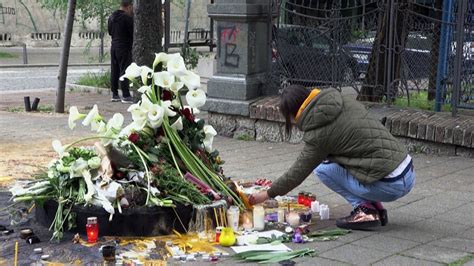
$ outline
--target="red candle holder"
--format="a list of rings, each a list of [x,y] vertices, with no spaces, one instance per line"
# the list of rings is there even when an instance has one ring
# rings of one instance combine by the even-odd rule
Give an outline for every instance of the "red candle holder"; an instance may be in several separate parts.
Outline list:
[[[298,204],[304,205],[305,201],[304,202],[305,198],[305,194],[304,192],[300,192],[298,195]]]
[[[86,231],[87,235],[88,243],[96,243],[98,239],[99,230],[97,222],[97,217],[89,217],[87,218]]]

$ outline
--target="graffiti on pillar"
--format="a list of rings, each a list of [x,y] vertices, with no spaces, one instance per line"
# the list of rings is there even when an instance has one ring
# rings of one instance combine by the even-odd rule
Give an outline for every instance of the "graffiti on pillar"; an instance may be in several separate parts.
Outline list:
[[[234,26],[219,27],[218,30],[220,36],[220,40],[221,44],[218,48],[218,54],[221,58],[221,50],[223,46],[225,48],[224,55],[224,65],[228,67],[235,67],[235,68],[239,67],[240,57],[236,52],[237,47],[238,49],[237,41],[237,37],[240,31],[238,27],[234,25]]]
[[[0,23],[5,24],[5,15],[11,15],[15,16],[16,15],[16,11],[15,8],[11,7],[4,7],[1,2],[0,5]]]

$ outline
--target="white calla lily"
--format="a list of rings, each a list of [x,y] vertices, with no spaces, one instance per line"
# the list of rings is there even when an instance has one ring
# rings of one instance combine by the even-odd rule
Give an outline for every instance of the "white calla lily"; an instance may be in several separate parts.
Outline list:
[[[166,116],[170,117],[174,117],[176,114],[177,113],[170,109],[171,105],[172,107],[172,102],[168,100],[169,101],[162,101],[162,106],[165,112]]]
[[[155,58],[153,64],[153,70],[159,63],[163,63],[165,66],[168,60],[169,56],[169,55],[165,53],[161,52],[159,53],[155,54]]]
[[[84,126],[88,126],[93,120],[96,120],[97,121],[101,119],[101,116],[99,114],[97,105],[95,104],[91,110],[89,112],[85,118],[82,123]]]
[[[145,85],[147,85],[147,82],[149,78],[151,79],[153,74],[153,70],[147,66],[142,66],[141,69],[141,74],[142,83]]]
[[[145,112],[145,113],[149,111],[151,107],[154,103],[152,102],[151,101],[146,94],[142,94],[141,99],[141,101],[139,105],[143,112]]]
[[[178,56],[173,56],[168,60],[167,65],[167,71],[173,74],[173,75],[180,76],[185,75],[187,70],[185,64],[184,59],[180,55]]]
[[[79,177],[83,176],[83,172],[88,169],[88,163],[81,157],[80,157],[70,165],[69,173],[71,178],[75,177]]]
[[[87,115],[79,113],[78,109],[76,106],[72,106],[71,108],[70,106],[69,113],[68,123],[70,130],[74,129],[76,125],[75,121],[76,121],[85,117]]]
[[[165,113],[164,107],[157,104],[154,104],[151,109],[148,113],[148,119],[152,128],[157,128],[161,126]]]
[[[100,134],[105,133],[107,129],[106,126],[108,125],[105,122],[100,120],[100,121],[93,120],[91,123],[91,130],[94,131],[95,131]]]
[[[205,148],[208,152],[212,152],[213,137],[217,135],[217,133],[216,131],[213,127],[209,125],[205,125],[203,128],[205,135],[203,142]]]
[[[141,86],[137,91],[143,94],[151,92],[151,87],[149,86]]]
[[[174,99],[173,101],[172,99],[172,106],[176,108],[180,108],[181,106],[181,104],[179,100],[178,99]]]
[[[65,149],[61,142],[59,141],[61,140],[53,140],[52,143],[53,150],[58,153],[61,158],[64,153],[65,151]]]
[[[132,114],[132,120],[137,122],[140,123],[145,120],[146,122],[146,119],[147,111],[143,111],[145,110],[138,104],[133,104],[126,110]]]
[[[173,83],[175,82],[175,78],[171,73],[166,71],[164,71],[160,72],[154,73],[154,80],[155,84],[163,88],[170,88]]]
[[[137,77],[141,75],[142,67],[139,66],[135,63],[130,64],[125,71],[125,74],[118,79],[121,81],[123,81],[125,77],[126,78],[130,80],[134,80]]]
[[[179,91],[179,90],[183,88],[184,84],[183,82],[175,82],[170,86],[170,90],[176,95],[178,95]]]
[[[184,83],[189,90],[192,90],[197,88],[200,87],[200,76],[191,71],[187,70],[184,75],[180,76],[180,80]]]
[[[121,129],[124,121],[124,118],[122,114],[120,113],[115,113],[113,117],[108,121],[107,126],[107,130],[114,129],[118,131]]]
[[[193,108],[198,108],[204,105],[206,101],[206,96],[204,91],[200,89],[193,89],[195,90],[190,90],[186,95],[186,99],[189,106]]]
[[[180,116],[171,126],[171,128],[173,128],[177,130],[178,131],[179,131],[183,130],[183,126],[182,117]]]

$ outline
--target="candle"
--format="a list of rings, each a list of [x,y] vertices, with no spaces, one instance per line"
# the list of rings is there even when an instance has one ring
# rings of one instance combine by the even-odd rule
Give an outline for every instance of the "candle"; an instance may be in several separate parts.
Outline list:
[[[99,230],[97,222],[97,217],[88,217],[87,219],[86,230],[88,241],[88,243],[96,243],[98,238]]]
[[[299,226],[300,220],[300,215],[298,213],[294,212],[291,212],[287,214],[286,220],[290,225],[294,227]]]
[[[329,219],[330,215],[329,217],[329,210],[328,205],[322,204],[320,207],[320,214],[321,220],[325,220]]]
[[[253,226],[252,219],[252,213],[250,212],[245,212],[243,213],[242,214],[242,227],[246,230],[251,230]]]
[[[313,213],[317,213],[321,210],[320,209],[319,201],[313,201],[311,204],[311,209]]]
[[[284,223],[285,219],[285,210],[283,209],[278,209],[278,223]]]
[[[298,204],[300,204],[304,205],[304,201],[305,193],[303,192],[299,192],[298,197]]]
[[[228,226],[232,228],[234,232],[236,232],[238,231],[239,221],[239,216],[240,212],[238,207],[236,206],[231,206],[227,211],[227,216]]]
[[[264,221],[265,212],[263,206],[254,206],[253,213],[253,223],[254,227],[253,228],[254,230],[259,231],[263,230],[265,226],[265,219]]]

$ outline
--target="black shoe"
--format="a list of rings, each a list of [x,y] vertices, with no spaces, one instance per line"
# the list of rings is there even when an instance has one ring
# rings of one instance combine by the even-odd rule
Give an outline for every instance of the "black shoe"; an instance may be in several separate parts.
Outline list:
[[[134,103],[133,98],[129,96],[130,97],[123,97],[121,100],[122,103],[132,104]]]
[[[380,209],[382,210],[378,210],[380,218],[381,224],[382,226],[386,226],[388,223],[388,214],[386,209]]]
[[[379,226],[381,225],[381,222],[378,210],[365,207],[367,206],[360,205],[353,210],[349,216],[342,218],[336,220],[336,226],[340,228],[358,230],[364,230]]]
[[[111,99],[111,102],[120,102],[121,100],[121,98],[117,95],[113,95]]]

